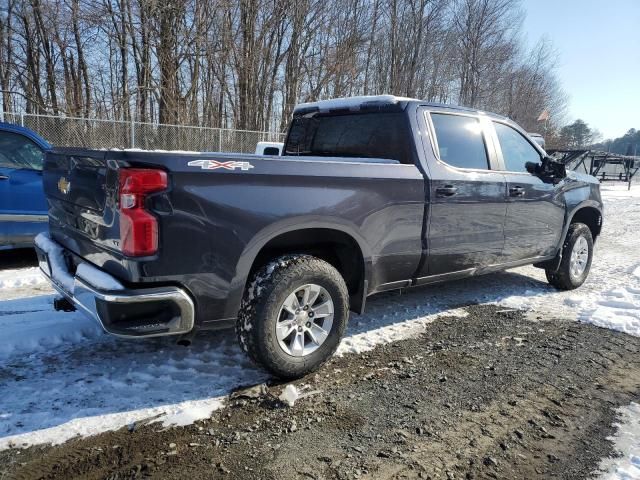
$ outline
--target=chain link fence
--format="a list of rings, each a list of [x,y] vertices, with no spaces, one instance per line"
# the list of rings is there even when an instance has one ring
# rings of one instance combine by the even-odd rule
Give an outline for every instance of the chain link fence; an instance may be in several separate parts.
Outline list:
[[[36,132],[54,146],[67,146],[99,149],[120,148],[136,148],[148,150],[170,150],[249,153],[254,153],[257,143],[261,141],[284,142],[284,133],[173,125],[165,125],[148,123],[66,117],[45,115],[5,113],[0,120],[26,127]]]

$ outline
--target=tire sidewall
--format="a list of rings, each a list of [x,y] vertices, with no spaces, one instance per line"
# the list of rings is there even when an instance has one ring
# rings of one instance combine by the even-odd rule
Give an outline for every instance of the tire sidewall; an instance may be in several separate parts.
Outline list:
[[[593,251],[594,247],[593,240],[590,230],[586,225],[581,224],[576,226],[571,232],[571,234],[565,246],[565,251],[564,255],[565,263],[564,267],[567,278],[574,287],[579,287],[585,282],[590,270],[593,257]],[[582,274],[576,278],[571,273],[571,257],[576,244],[579,238],[583,237],[586,241],[588,246],[588,258],[586,266]]]
[[[347,324],[348,316],[348,298],[346,298],[346,288],[332,277],[340,274],[336,271],[329,272],[330,265],[311,256],[310,265],[295,265],[283,275],[277,275],[272,286],[269,291],[265,292],[263,305],[258,309],[259,317],[255,323],[256,333],[261,340],[257,345],[260,357],[269,359],[270,369],[274,370],[282,376],[297,376],[298,372],[302,372],[314,369],[326,361],[338,347]],[[276,326],[282,305],[290,294],[306,284],[316,284],[324,288],[330,296],[334,306],[334,316],[330,334],[322,345],[310,354],[303,357],[295,357],[286,353],[279,344],[276,334]],[[313,269],[305,268],[321,261],[323,268]]]

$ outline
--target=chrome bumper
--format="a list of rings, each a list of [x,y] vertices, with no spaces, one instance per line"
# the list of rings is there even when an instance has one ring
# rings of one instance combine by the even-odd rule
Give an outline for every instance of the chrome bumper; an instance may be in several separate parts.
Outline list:
[[[78,268],[75,274],[70,273],[63,255],[63,247],[52,240],[45,234],[40,234],[36,239],[36,249],[41,271],[60,294],[66,298],[79,310],[88,316],[98,321],[106,332],[121,337],[154,337],[189,333],[194,327],[195,308],[192,299],[184,290],[177,287],[164,287],[137,289],[127,289],[116,279],[107,273],[87,263]]]

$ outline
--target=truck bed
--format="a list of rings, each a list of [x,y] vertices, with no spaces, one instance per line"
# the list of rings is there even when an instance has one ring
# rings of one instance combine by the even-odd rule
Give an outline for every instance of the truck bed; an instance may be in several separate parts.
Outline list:
[[[43,186],[49,201],[50,236],[68,251],[68,261],[72,270],[82,261],[87,261],[112,275],[125,286],[161,286],[182,285],[196,300],[196,315],[202,328],[225,326],[235,318],[252,262],[262,246],[275,234],[284,234],[300,224],[313,228],[339,229],[359,240],[369,262],[379,261],[377,277],[370,280],[372,288],[411,276],[407,272],[416,268],[416,252],[419,258],[425,196],[424,177],[414,165],[405,165],[393,160],[365,158],[303,157],[276,157],[238,154],[163,152],[132,150],[55,149],[46,155]],[[127,168],[158,168],[167,172],[169,183],[167,191],[147,195],[146,208],[158,219],[159,247],[157,254],[134,259],[121,253],[118,172]]]

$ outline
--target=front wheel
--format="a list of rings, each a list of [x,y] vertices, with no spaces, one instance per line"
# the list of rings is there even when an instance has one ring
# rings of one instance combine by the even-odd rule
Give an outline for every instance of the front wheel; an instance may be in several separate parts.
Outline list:
[[[576,289],[584,283],[589,273],[593,255],[593,238],[590,230],[587,225],[580,223],[574,223],[570,225],[562,250],[562,259],[558,270],[554,271],[546,269],[546,277],[550,284],[561,290],[569,290]]]
[[[275,259],[256,272],[249,284],[237,320],[236,331],[240,345],[254,362],[258,363],[277,376],[284,378],[296,378],[314,371],[330,358],[337,348],[344,332],[348,318],[348,293],[346,285],[340,273],[329,263],[309,255],[289,255]]]

